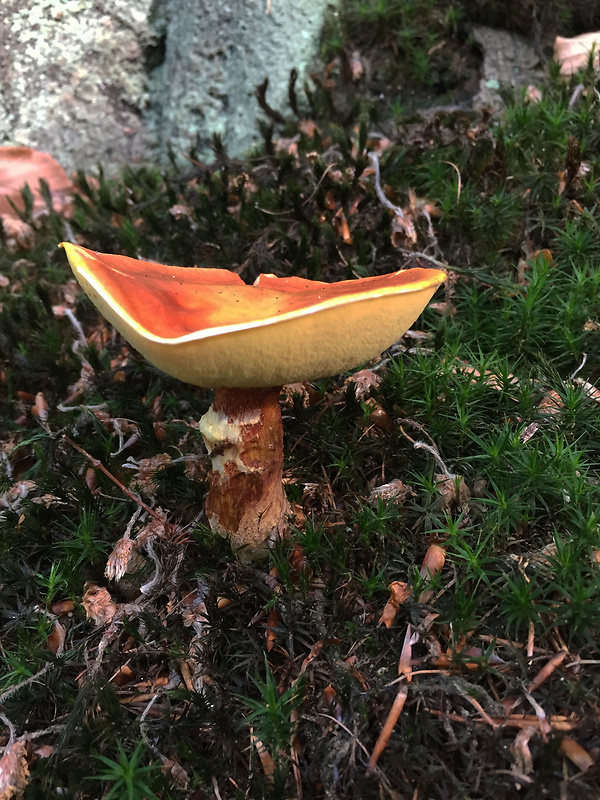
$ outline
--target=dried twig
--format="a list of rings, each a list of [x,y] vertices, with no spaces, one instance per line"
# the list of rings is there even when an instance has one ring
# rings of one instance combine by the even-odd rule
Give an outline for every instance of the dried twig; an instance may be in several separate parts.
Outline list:
[[[532,693],[538,689],[541,685],[555,670],[558,665],[560,665],[568,654],[568,650],[561,650],[553,656],[537,674],[527,688],[527,693]]]
[[[63,438],[75,449],[87,458],[94,467],[101,470],[123,493],[136,503],[155,519],[164,525],[166,530],[175,533],[175,527],[164,517],[159,514],[140,499],[141,498],[130,490],[109,471],[102,463],[99,459],[96,459],[64,433]]]
[[[331,715],[323,712],[319,712],[319,716],[321,716],[331,720],[341,727],[358,745],[362,750],[367,757],[369,757],[369,753],[367,749],[358,738],[342,721]]]
[[[408,418],[400,418],[395,421],[399,425],[400,430],[404,437],[412,443],[415,449],[422,449],[427,451],[433,456],[440,470],[446,479],[454,481],[457,476],[449,471],[444,462],[434,441],[420,424]],[[406,433],[402,426],[404,423],[423,433],[429,440],[430,444],[414,439]]]
[[[33,675],[17,684],[12,686],[0,695],[0,705],[3,704],[11,697],[21,689],[33,683],[43,676],[52,667],[52,663],[48,662],[43,668]]]
[[[486,719],[466,717],[459,714],[450,713],[436,709],[424,708],[431,714],[438,717],[447,719],[453,722],[481,724],[489,724],[488,719],[492,721],[496,727],[509,727],[524,728],[531,727],[540,728],[540,723],[537,715],[511,715],[507,717],[491,718]],[[568,718],[562,714],[546,718],[553,731],[570,731],[576,729],[580,723],[580,720],[573,718]]]
[[[367,154],[374,168],[374,184],[377,197],[383,205],[392,211],[402,220],[404,220],[404,213],[402,209],[389,201],[382,189],[380,174],[379,157],[377,153],[372,151]]]
[[[0,713],[0,721],[2,721],[7,728],[9,732],[9,739],[6,746],[9,747],[15,741],[16,737],[16,732],[13,724],[4,714]]]

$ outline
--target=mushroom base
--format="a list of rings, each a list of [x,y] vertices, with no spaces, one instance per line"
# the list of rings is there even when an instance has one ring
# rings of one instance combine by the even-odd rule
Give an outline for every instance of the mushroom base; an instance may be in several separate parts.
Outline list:
[[[212,460],[212,470],[209,476],[209,489],[205,509],[212,530],[219,535],[229,536],[241,559],[247,561],[264,556],[272,543],[283,530],[285,507],[285,497],[282,481],[283,457],[283,428],[279,401],[280,387],[265,389],[218,388],[211,409],[201,418],[199,427]]]

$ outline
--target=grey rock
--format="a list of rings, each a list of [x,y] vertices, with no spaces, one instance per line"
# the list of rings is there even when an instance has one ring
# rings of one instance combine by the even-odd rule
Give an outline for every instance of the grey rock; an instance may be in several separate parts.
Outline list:
[[[110,170],[131,162],[166,161],[169,146],[177,155],[197,144],[201,157],[208,158],[212,133],[220,134],[232,156],[241,153],[258,141],[256,120],[261,114],[254,94],[256,86],[269,77],[268,101],[276,108],[285,108],[290,69],[296,66],[302,75],[315,58],[328,0],[185,0],[0,0],[0,144],[23,144],[52,153],[67,170],[92,167],[100,161]]]
[[[0,142],[32,146],[51,153],[68,169],[94,166],[99,160],[108,163],[126,163],[142,157],[145,145],[144,112],[148,105],[148,92],[142,54],[144,45],[152,41],[154,35],[147,21],[152,0],[130,0],[126,3],[115,0],[2,0],[0,39]]]
[[[221,135],[230,153],[241,153],[257,141],[256,119],[260,111],[255,98],[255,87],[269,77],[268,101],[276,109],[286,109],[290,69],[295,66],[303,70],[315,57],[325,9],[324,0],[273,0],[269,6],[265,0],[230,0],[220,3],[209,0],[168,0],[164,8],[164,24],[166,28],[166,59],[152,83],[152,110],[149,116],[157,133],[161,153],[170,144],[175,151],[188,151],[191,144],[197,143],[202,154],[207,155],[212,132]]]
[[[479,91],[474,100],[474,106],[478,108],[484,107],[493,111],[499,111],[504,105],[500,92],[500,87],[513,88],[525,88],[529,85],[539,85],[544,82],[545,76],[540,64],[540,59],[532,44],[520,35],[503,30],[480,26],[475,26],[472,31],[474,39],[482,48],[484,55],[482,75]]]

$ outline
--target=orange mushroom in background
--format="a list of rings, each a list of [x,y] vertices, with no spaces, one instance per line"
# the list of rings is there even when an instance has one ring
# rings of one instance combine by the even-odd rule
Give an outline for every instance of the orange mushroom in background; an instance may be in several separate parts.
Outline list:
[[[33,196],[33,205],[32,214],[34,218],[48,211],[40,190],[40,179],[46,180],[55,210],[66,214],[70,211],[73,186],[65,171],[53,157],[40,151],[24,146],[2,146],[0,150],[0,216],[8,235],[19,239],[26,238],[31,232],[29,226],[20,219],[13,207],[23,211],[25,207],[21,191],[28,184]]]
[[[122,256],[101,254],[73,244],[62,243],[75,276],[94,304],[122,335],[153,364],[170,375],[193,385],[216,389],[215,399],[199,426],[213,463],[205,509],[212,531],[228,536],[244,561],[265,555],[272,542],[284,531],[285,497],[282,481],[283,455],[283,433],[279,397],[282,385],[338,374],[373,358],[399,338],[417,318],[446,276],[441,270],[417,268],[386,275],[330,284],[303,279],[260,275],[253,286],[245,284],[238,275],[227,270],[173,267]]]

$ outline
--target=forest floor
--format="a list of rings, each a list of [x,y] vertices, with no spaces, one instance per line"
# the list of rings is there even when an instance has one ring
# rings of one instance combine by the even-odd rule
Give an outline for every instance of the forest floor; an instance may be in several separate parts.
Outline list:
[[[117,179],[79,174],[71,214],[22,215],[30,235],[0,243],[0,544],[2,779],[3,798],[241,798],[538,798],[596,800],[600,795],[600,157],[600,83],[591,68],[567,80],[546,62],[544,80],[531,89],[499,90],[503,107],[472,106],[482,62],[475,43],[443,4],[392,2],[349,5],[333,23],[309,91],[290,83],[290,111],[270,109],[262,93],[264,143],[249,159],[232,159],[215,140],[213,163],[203,164],[191,153],[186,166],[129,168]],[[250,283],[262,272],[334,282],[417,266],[447,268],[447,284],[401,341],[361,369],[282,394],[289,531],[262,563],[242,565],[226,540],[211,534],[203,512],[209,459],[197,424],[213,394],[170,379],[143,359],[107,324],[79,288],[57,243],[66,239],[96,250],[173,264],[228,268]],[[126,535],[137,541],[127,575],[115,583],[104,576],[108,557]]]

